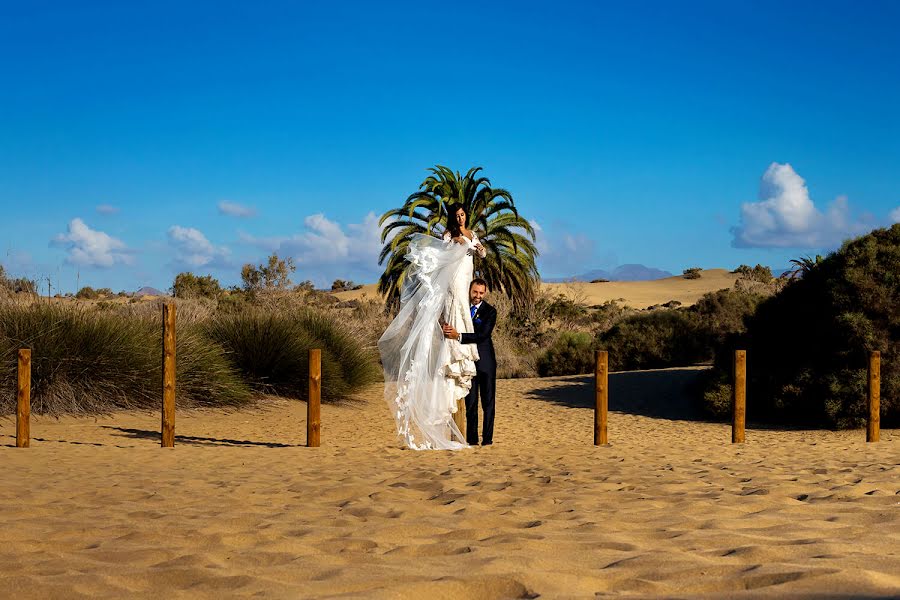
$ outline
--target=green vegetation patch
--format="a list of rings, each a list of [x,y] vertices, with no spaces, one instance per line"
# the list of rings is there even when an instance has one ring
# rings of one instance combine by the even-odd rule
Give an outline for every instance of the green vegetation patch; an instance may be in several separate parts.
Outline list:
[[[127,318],[110,311],[42,304],[0,304],[0,385],[11,392],[15,391],[18,348],[32,349],[32,410],[37,413],[56,414],[90,414],[122,409],[157,409],[161,400],[161,324],[159,319],[133,317]],[[183,406],[219,406],[238,405],[250,400],[250,390],[229,363],[222,348],[203,337],[193,328],[179,326],[177,333],[178,377],[176,401]],[[7,414],[15,412],[15,393],[0,395],[0,411]]]
[[[768,421],[823,425],[841,428],[862,426],[866,418],[866,374],[869,351],[882,351],[881,416],[885,425],[900,423],[900,362],[895,355],[900,343],[900,224],[845,243],[840,250],[822,259],[806,261],[801,276],[790,281],[781,292],[765,301],[748,321],[746,334],[723,342],[716,356],[718,372],[705,395],[709,409],[722,415],[725,393],[734,347],[748,350],[748,417]]]
[[[322,352],[322,400],[336,400],[357,391],[363,386],[380,380],[381,374],[374,351],[363,348],[355,337],[340,324],[336,317],[311,310],[300,310],[293,312],[263,311],[258,308],[235,313],[219,315],[204,325],[206,335],[224,347],[233,363],[255,390],[297,398],[308,398],[308,356],[310,348],[320,348]]]

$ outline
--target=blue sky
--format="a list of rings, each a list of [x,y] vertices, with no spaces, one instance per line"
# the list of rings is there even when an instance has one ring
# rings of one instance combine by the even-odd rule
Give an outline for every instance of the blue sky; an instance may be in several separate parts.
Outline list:
[[[691,266],[732,268],[743,263],[785,267],[790,258],[834,249],[845,238],[900,220],[900,2],[518,2],[500,3],[234,2],[0,2],[0,262],[13,274],[52,279],[54,287],[73,292],[77,284],[131,290],[145,284],[165,289],[180,270],[214,274],[226,285],[238,282],[241,263],[262,261],[271,250],[297,259],[295,280],[312,279],[323,287],[337,277],[371,283],[379,276],[377,216],[403,202],[435,163],[461,170],[481,165],[494,185],[511,190],[521,213],[539,225],[540,273],[549,278],[634,262],[675,272]]]

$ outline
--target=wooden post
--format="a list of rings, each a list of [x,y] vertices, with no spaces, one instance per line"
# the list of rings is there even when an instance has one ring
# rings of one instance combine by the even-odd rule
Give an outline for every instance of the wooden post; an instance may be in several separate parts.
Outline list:
[[[161,447],[174,447],[175,435],[175,402],[176,380],[176,308],[174,304],[163,304],[163,357],[162,380],[163,396],[161,434]]]
[[[457,411],[453,415],[453,419],[465,439],[466,433],[466,411],[465,398],[457,399]],[[474,381],[472,385],[475,385]]]
[[[880,439],[880,351],[872,351],[869,356],[868,373],[868,414],[866,442],[878,442]]]
[[[736,350],[734,358],[733,404],[733,412],[732,443],[745,443],[746,394],[746,350]]]
[[[594,426],[594,445],[604,445],[608,444],[608,434],[607,430],[608,420],[608,351],[597,351],[595,355],[595,403]]]
[[[307,420],[307,447],[320,447],[320,425],[321,377],[321,349],[309,349],[309,384]]]
[[[18,372],[16,424],[16,447],[25,448],[30,447],[30,402],[31,380],[31,349],[18,349]]]

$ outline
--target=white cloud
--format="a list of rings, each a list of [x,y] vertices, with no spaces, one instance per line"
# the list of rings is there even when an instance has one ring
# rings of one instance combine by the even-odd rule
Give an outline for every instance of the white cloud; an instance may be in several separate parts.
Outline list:
[[[121,210],[117,207],[112,205],[106,204],[97,205],[95,209],[98,214],[105,215],[109,215],[118,214]]]
[[[329,219],[322,213],[308,216],[304,219],[304,230],[288,237],[257,237],[244,233],[239,234],[241,241],[270,252],[276,252],[282,257],[293,257],[297,266],[295,280],[311,279],[318,285],[330,284],[335,278],[352,279],[361,283],[374,282],[382,271],[377,262],[382,245],[380,238],[381,228],[378,223],[378,217],[370,211],[361,222],[344,225]]]
[[[227,260],[229,253],[228,249],[224,247],[215,247],[202,232],[194,228],[173,225],[167,232],[170,245],[175,254],[175,265],[191,268],[207,266],[218,267],[228,266]]]
[[[900,223],[900,207],[897,207],[889,213],[890,224]]]
[[[804,179],[797,174],[790,164],[781,164],[773,162],[762,176],[758,202],[743,203],[741,209],[741,225],[732,228],[733,246],[742,247],[826,248],[836,246],[849,237],[864,233],[870,229],[870,225],[852,217],[846,196],[840,196],[823,212],[818,209],[810,197]]]
[[[220,201],[218,204],[218,209],[221,214],[241,218],[248,218],[256,216],[257,212],[255,208],[242,205],[238,203],[227,201]]]
[[[66,234],[59,234],[51,241],[51,245],[60,246],[66,248],[68,253],[66,260],[68,264],[109,268],[118,263],[131,265],[133,261],[124,242],[101,231],[91,229],[81,218],[75,218],[68,224],[68,230]]]

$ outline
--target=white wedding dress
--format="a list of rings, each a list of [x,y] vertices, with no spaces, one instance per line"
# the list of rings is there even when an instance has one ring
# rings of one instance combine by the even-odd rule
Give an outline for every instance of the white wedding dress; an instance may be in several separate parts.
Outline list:
[[[447,236],[443,239],[417,234],[410,243],[406,258],[410,264],[402,284],[400,311],[378,341],[385,375],[385,396],[395,416],[398,434],[410,449],[459,449],[467,447],[465,436],[453,422],[453,415],[457,410],[458,400],[467,396],[475,373],[475,361],[479,358],[475,344],[462,344],[444,337],[441,324],[446,322],[462,333],[473,333],[468,297],[469,286],[473,276],[473,256],[477,251],[477,236],[460,245]]]

